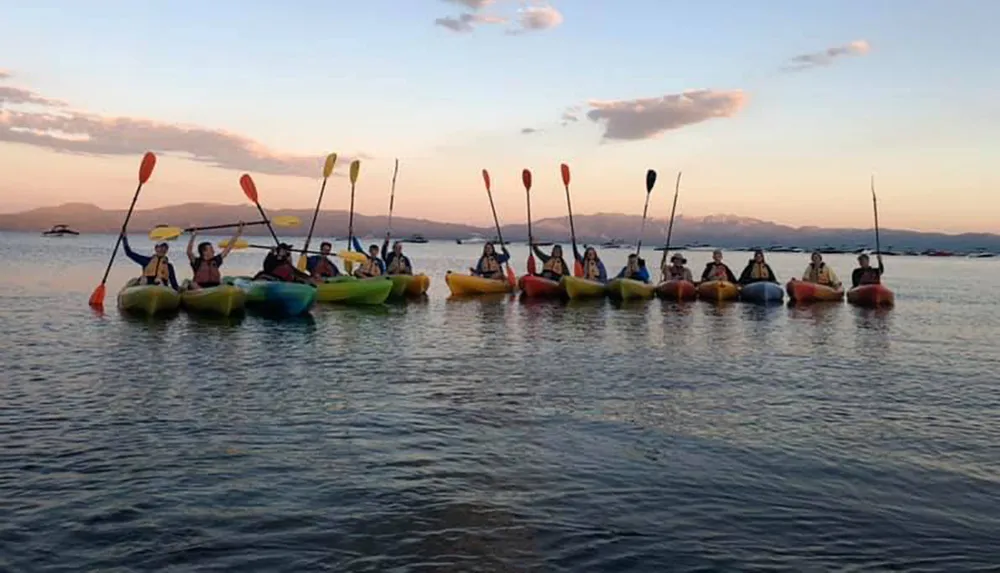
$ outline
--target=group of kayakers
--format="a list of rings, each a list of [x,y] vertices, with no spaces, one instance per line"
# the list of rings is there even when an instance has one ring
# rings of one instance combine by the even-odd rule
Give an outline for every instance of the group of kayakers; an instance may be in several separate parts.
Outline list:
[[[712,260],[706,264],[699,281],[695,280],[692,272],[687,266],[687,260],[681,253],[674,253],[661,270],[662,281],[681,280],[690,282],[725,281],[741,285],[763,282],[779,283],[775,273],[767,262],[763,251],[757,249],[738,277],[733,272],[723,261],[723,254],[720,249],[712,252]],[[561,246],[555,245],[547,255],[539,247],[532,245],[533,252],[543,263],[542,270],[538,275],[551,280],[557,280],[572,273],[572,268],[566,263]],[[835,289],[840,289],[842,285],[834,270],[824,262],[821,252],[814,252],[802,276],[802,281],[823,285]],[[502,254],[497,254],[493,243],[486,243],[476,267],[471,269],[472,274],[486,278],[503,279],[501,266],[511,257],[505,247]],[[586,247],[583,256],[576,249],[574,253],[577,262],[583,267],[582,278],[605,283],[608,279],[605,267],[593,247]],[[858,257],[858,267],[852,272],[852,286],[880,283],[884,268],[881,255],[877,255],[878,267],[872,267],[869,255],[863,254]],[[637,280],[646,283],[652,282],[644,259],[634,253],[628,255],[625,265],[615,277]]]

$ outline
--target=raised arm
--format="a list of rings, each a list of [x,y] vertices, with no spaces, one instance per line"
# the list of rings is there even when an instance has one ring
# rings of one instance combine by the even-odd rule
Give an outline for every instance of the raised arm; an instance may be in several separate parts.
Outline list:
[[[357,252],[363,253],[368,256],[361,245],[359,240],[356,236],[352,238],[352,243],[351,247]]]
[[[228,255],[233,249],[238,240],[241,238],[244,228],[244,224],[241,220],[236,232],[229,242],[223,250],[219,255],[223,259],[227,257]],[[192,243],[195,236],[192,234]]]
[[[547,263],[552,256],[545,254],[537,245],[532,245],[531,247],[535,255],[541,260],[543,264]]]
[[[150,258],[136,253],[131,249],[127,239],[127,235],[123,234],[122,237],[122,245],[125,255],[134,262],[142,266],[146,266],[149,262]]]
[[[197,235],[197,231],[191,231],[189,241],[186,248],[186,253],[189,261],[193,263],[197,258],[194,252],[194,247]]]

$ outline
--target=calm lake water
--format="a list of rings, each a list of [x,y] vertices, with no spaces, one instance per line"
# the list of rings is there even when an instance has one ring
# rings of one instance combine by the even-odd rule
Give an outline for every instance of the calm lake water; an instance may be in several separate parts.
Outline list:
[[[114,310],[114,294],[139,268],[121,256],[111,277],[106,315],[95,315],[85,302],[102,275],[113,237],[47,238],[0,233],[0,349],[0,571],[618,571],[853,570],[966,571],[1000,568],[1000,300],[1000,261],[887,258],[887,281],[898,293],[895,310],[870,311],[839,304],[801,308],[703,304],[522,303],[510,297],[449,301],[442,274],[472,265],[481,247],[447,244],[409,245],[406,250],[433,281],[427,301],[374,308],[320,307],[303,320],[173,318],[154,321],[127,319]],[[781,281],[802,272],[806,255],[770,255]],[[256,271],[263,252],[238,252],[226,262],[230,274]],[[829,256],[842,279],[850,275],[852,256]],[[605,251],[604,259],[617,270],[626,251]],[[733,252],[726,259],[738,271],[750,255]],[[709,254],[688,252],[693,268],[701,268]],[[526,247],[515,248],[515,265],[523,272]],[[151,243],[136,236],[132,244],[145,252]],[[181,241],[171,254],[183,260]]]

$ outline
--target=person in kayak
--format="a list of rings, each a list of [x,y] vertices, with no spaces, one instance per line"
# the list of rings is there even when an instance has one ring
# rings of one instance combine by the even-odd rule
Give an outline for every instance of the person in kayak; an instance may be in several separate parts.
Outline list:
[[[712,255],[713,260],[706,265],[701,277],[701,282],[716,281],[727,281],[733,283],[739,282],[731,270],[723,261],[723,254],[721,250],[715,249]]]
[[[476,267],[470,269],[472,275],[490,279],[500,280],[504,280],[504,275],[502,265],[508,261],[511,256],[505,246],[502,246],[502,254],[497,254],[493,242],[488,242],[484,244],[482,256],[478,260]]]
[[[884,272],[884,265],[882,259],[881,254],[877,254],[878,268],[871,267],[869,254],[861,254],[858,258],[859,267],[852,272],[852,286],[857,287],[862,285],[877,284],[881,284],[881,277]]]
[[[554,245],[551,250],[550,254],[545,254],[537,245],[532,245],[532,249],[534,253],[543,263],[540,275],[544,278],[555,281],[559,281],[564,276],[568,276],[572,273],[563,256],[563,248],[559,245]]]
[[[173,265],[169,261],[167,254],[170,246],[165,242],[160,242],[154,246],[154,255],[150,256],[140,255],[131,250],[126,234],[122,234],[121,240],[125,255],[144,269],[139,284],[171,286],[174,290],[179,290]]]
[[[586,247],[582,257],[574,244],[574,256],[576,260],[581,266],[583,270],[582,278],[589,280],[603,283],[607,283],[607,272],[605,266],[598,256],[596,249],[592,247]]]
[[[772,269],[766,261],[762,250],[756,250],[753,256],[741,274],[739,281],[739,285],[746,285],[758,282],[767,282],[778,283],[777,279]]]
[[[392,250],[389,252],[389,236],[387,235],[381,249],[382,259],[384,263],[386,273],[390,275],[413,275],[413,268],[411,262],[407,256],[403,254],[403,245],[401,241],[395,241],[392,246]]]
[[[221,253],[215,255],[213,246],[211,242],[202,242],[197,245],[197,256],[194,251],[194,246],[197,236],[197,231],[192,231],[189,242],[187,246],[186,253],[192,268],[193,276],[187,288],[194,289],[214,287],[220,285],[222,278],[219,269],[241,236],[244,228],[244,223],[241,221],[235,233]]]
[[[645,264],[645,260],[634,254],[630,254],[625,265],[618,274],[616,278],[622,278],[640,281],[646,283],[650,282],[650,276]]]
[[[841,283],[832,269],[823,261],[822,254],[818,252],[813,252],[811,256],[811,261],[804,271],[802,279],[803,281],[821,285],[836,289],[840,288]]]
[[[341,272],[334,262],[329,259],[332,252],[332,243],[324,241],[320,246],[320,254],[309,256],[306,261],[306,268],[310,275],[315,278],[322,279],[341,276]]]
[[[385,274],[385,267],[379,252],[379,245],[370,245],[367,254],[363,249],[357,237],[353,237],[353,247],[358,252],[363,253],[367,256],[367,260],[359,266],[354,275],[359,278],[368,278],[377,277]]]
[[[314,282],[311,276],[298,270],[291,261],[292,246],[285,243],[280,243],[276,248],[268,252],[263,263],[263,270],[254,276],[254,280],[275,280],[285,282],[303,282],[310,283]]]
[[[685,266],[687,263],[687,259],[679,253],[676,253],[671,257],[670,264],[664,265],[661,270],[663,277],[663,281],[680,280],[694,283],[693,273]]]

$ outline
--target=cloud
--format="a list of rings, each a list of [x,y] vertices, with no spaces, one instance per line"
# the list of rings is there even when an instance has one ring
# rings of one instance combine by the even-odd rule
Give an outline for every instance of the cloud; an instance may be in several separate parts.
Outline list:
[[[563,112],[560,119],[562,125],[567,125],[570,123],[579,122],[578,112],[574,110],[568,110]]]
[[[3,69],[0,69],[0,79],[6,79],[12,77],[12,73],[7,70]]]
[[[165,123],[147,119],[123,117],[106,117],[83,111],[65,109],[65,103],[44,97],[28,90],[21,90],[16,93],[18,107],[0,109],[0,142],[22,143],[61,152],[110,156],[125,155],[138,155],[150,150],[161,153],[173,153],[220,168],[275,175],[314,177],[321,171],[324,156],[306,156],[280,153],[242,135],[203,127]],[[34,110],[29,106],[42,106],[42,110]],[[351,158],[341,157],[341,162],[348,162]]]
[[[518,20],[519,28],[506,32],[510,35],[519,35],[528,32],[544,30],[554,28],[562,24],[564,17],[556,8],[548,5],[541,6],[530,6],[519,10],[519,15]]]
[[[469,9],[478,11],[491,4],[493,4],[494,0],[444,0],[445,2],[462,5]]]
[[[601,101],[593,100],[588,103],[591,109],[587,113],[588,119],[605,125],[604,140],[637,140],[653,138],[665,132],[716,118],[732,117],[740,111],[745,104],[746,96],[741,90],[719,91],[704,89],[665,95],[661,97],[613,101]]]
[[[522,128],[521,131],[522,134],[534,134],[540,132],[540,130],[533,128],[528,127],[526,128]]]
[[[798,55],[790,59],[785,69],[789,71],[796,71],[818,67],[827,66],[833,63],[835,59],[845,56],[854,55],[862,55],[867,54],[870,50],[870,44],[864,40],[857,40],[844,45],[829,48],[820,52],[811,53]]]
[[[466,33],[471,32],[475,29],[475,24],[496,24],[505,23],[506,19],[499,17],[486,15],[467,13],[463,13],[457,18],[449,17],[437,18],[434,23],[438,26],[444,27],[458,33]]]
[[[5,105],[35,105],[49,107],[64,107],[68,104],[60,100],[43,97],[30,90],[26,89],[7,86],[0,86],[0,109]]]

